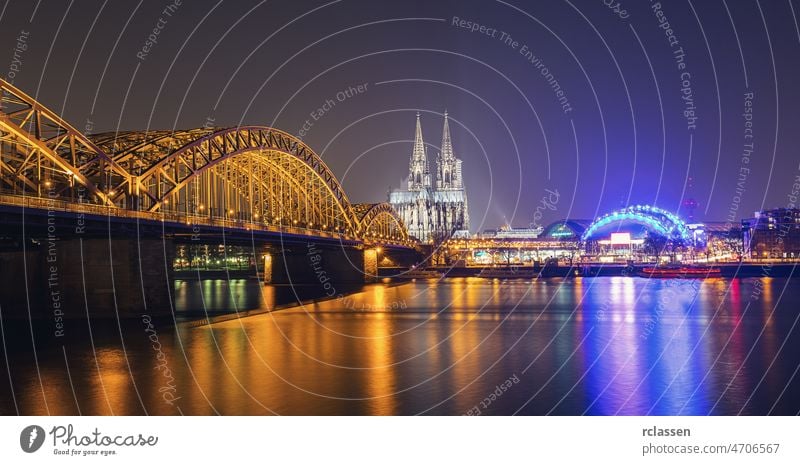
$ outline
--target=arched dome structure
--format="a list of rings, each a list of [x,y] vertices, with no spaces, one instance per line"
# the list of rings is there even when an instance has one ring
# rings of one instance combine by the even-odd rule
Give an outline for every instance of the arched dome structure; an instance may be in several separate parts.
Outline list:
[[[685,222],[676,215],[660,208],[648,205],[634,205],[621,209],[615,210],[596,219],[586,229],[582,234],[581,240],[588,241],[602,237],[608,233],[622,231],[630,232],[634,235],[643,235],[649,232],[672,238],[689,239],[689,232]]]

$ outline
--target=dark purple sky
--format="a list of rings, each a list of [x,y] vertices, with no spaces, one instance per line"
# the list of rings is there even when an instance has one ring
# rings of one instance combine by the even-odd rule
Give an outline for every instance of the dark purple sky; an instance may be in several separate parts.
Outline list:
[[[407,174],[416,111],[422,112],[423,131],[432,156],[440,142],[443,110],[449,110],[456,155],[463,159],[473,231],[497,226],[507,219],[521,227],[531,222],[542,197],[558,192],[555,210],[543,211],[542,224],[564,217],[587,218],[627,203],[650,203],[675,211],[686,196],[698,200],[697,219],[725,221],[733,209],[736,221],[763,207],[785,206],[800,168],[797,146],[800,141],[800,33],[796,27],[800,4],[781,1],[705,1],[621,1],[624,13],[606,7],[602,0],[536,2],[454,1],[267,1],[186,1],[168,16],[163,9],[171,2],[74,2],[53,0],[41,1],[6,1],[0,19],[0,70],[18,86],[58,112],[77,127],[94,131],[199,127],[211,121],[218,126],[245,124],[270,125],[298,135],[307,119],[313,123],[302,136],[340,177],[352,202],[381,201]],[[143,58],[136,56],[161,19],[158,41]],[[454,25],[454,17],[486,26],[486,34]],[[748,139],[743,114],[752,102],[752,137]],[[366,91],[337,99],[338,92],[365,84]],[[335,103],[316,121],[310,116],[329,99]],[[14,53],[19,35],[26,35],[27,50]],[[693,106],[696,127],[682,112]],[[746,142],[753,142],[752,155],[742,158]],[[566,97],[570,110],[565,112],[557,97]],[[509,33],[516,46],[501,40]]]

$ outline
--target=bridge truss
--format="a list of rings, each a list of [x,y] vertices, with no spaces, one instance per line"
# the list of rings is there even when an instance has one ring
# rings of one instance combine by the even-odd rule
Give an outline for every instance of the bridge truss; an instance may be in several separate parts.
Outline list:
[[[175,218],[187,221],[264,226],[271,229],[299,231],[304,234],[349,237],[372,243],[388,243],[411,246],[415,243],[389,204],[351,204],[338,180],[315,152],[294,136],[274,128],[254,126],[163,131],[107,133],[85,136],[39,102],[5,81],[0,80],[0,189],[4,195],[45,199],[71,205],[102,207],[109,215]]]
[[[378,243],[391,242],[408,243],[411,239],[401,219],[392,206],[387,203],[379,203],[375,204],[356,204],[353,206],[356,215],[363,229],[363,241],[370,243]]]

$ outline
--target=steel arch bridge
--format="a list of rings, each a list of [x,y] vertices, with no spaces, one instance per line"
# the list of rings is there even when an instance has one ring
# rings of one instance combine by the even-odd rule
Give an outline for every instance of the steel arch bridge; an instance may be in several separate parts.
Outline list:
[[[161,131],[109,133],[86,136],[34,99],[4,80],[0,80],[0,187],[4,203],[18,203],[22,197],[28,206],[37,206],[36,200],[58,203],[66,208],[101,212],[110,215],[229,225],[233,227],[256,228],[330,237],[341,237],[373,243],[387,243],[411,247],[415,245],[402,222],[388,204],[351,204],[338,180],[318,155],[298,138],[277,129],[258,126]]]
[[[673,213],[667,211],[654,206],[644,205],[636,205],[613,211],[598,218],[589,225],[582,235],[581,240],[586,241],[592,238],[595,233],[602,228],[616,222],[628,221],[640,224],[644,226],[648,229],[667,237],[679,237],[685,240],[689,240],[689,232],[685,222]]]
[[[362,237],[364,241],[372,243],[395,242],[405,243],[411,240],[407,230],[402,220],[391,205],[384,202],[385,203],[367,204],[355,204],[353,207],[363,231]]]

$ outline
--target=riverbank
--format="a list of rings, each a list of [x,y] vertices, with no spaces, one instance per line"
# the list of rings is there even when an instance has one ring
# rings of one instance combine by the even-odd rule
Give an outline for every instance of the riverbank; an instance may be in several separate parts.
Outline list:
[[[572,266],[556,266],[550,265],[542,267],[526,266],[509,266],[497,267],[493,269],[507,269],[523,276],[534,274],[543,277],[571,277],[616,276],[631,275],[630,268],[624,265],[616,264],[576,264]],[[716,268],[720,268],[722,277],[728,278],[771,277],[800,277],[800,263],[726,263],[712,265]],[[428,268],[443,273],[445,277],[477,277],[486,267],[445,267],[441,266]],[[380,276],[403,279],[404,268],[381,268],[379,272]]]

